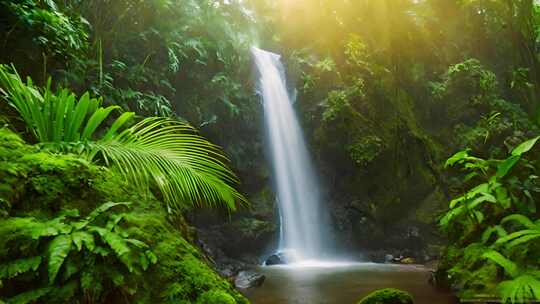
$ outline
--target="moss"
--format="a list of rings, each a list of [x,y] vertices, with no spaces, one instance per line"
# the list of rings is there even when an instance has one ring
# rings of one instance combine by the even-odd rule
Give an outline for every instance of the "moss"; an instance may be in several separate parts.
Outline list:
[[[130,292],[128,302],[141,303],[249,303],[246,299],[212,269],[208,266],[204,257],[186,238],[185,222],[181,215],[169,215],[162,207],[162,203],[149,193],[140,193],[112,171],[88,162],[75,155],[59,155],[40,150],[34,146],[28,145],[18,136],[5,128],[0,130],[0,217],[18,216],[23,217],[34,217],[47,220],[56,216],[64,210],[76,208],[84,215],[93,210],[96,206],[108,201],[123,202],[132,202],[131,209],[122,220],[123,228],[129,232],[130,237],[143,241],[157,257],[157,264],[149,268],[137,285],[142,287]],[[103,299],[104,302],[118,302],[113,299]],[[4,258],[0,255],[0,262]]]
[[[366,297],[359,301],[358,304],[413,304],[414,302],[413,297],[407,292],[396,289],[390,288],[378,290],[370,294]]]
[[[369,164],[379,156],[385,148],[384,143],[382,139],[374,135],[368,135],[361,138],[357,140],[347,148],[352,159],[357,165],[363,166]]]
[[[212,290],[207,292],[206,292],[201,295],[196,303],[199,304],[235,304],[237,303],[234,298],[230,296],[230,295],[219,290]]]

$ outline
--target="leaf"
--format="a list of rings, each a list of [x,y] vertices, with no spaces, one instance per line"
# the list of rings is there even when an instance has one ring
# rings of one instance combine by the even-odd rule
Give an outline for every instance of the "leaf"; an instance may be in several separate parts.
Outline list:
[[[515,166],[520,159],[522,157],[519,155],[512,155],[512,156],[508,158],[502,162],[497,166],[497,170],[496,175],[498,178],[502,178],[506,176],[511,169]]]
[[[52,285],[64,261],[68,255],[71,250],[72,246],[72,239],[70,235],[61,235],[54,238],[49,245],[48,254],[48,267],[49,281]]]
[[[531,150],[539,139],[540,139],[540,136],[536,136],[538,137],[533,138],[522,143],[515,148],[511,153],[512,155],[516,156],[520,156],[525,153]]]
[[[540,231],[535,231],[537,232],[531,232],[518,238],[511,241],[507,244],[508,249],[509,248],[512,248],[522,244],[524,243],[528,243],[535,239],[540,238]]]
[[[507,234],[506,230],[504,230],[504,228],[499,225],[496,225],[485,230],[482,235],[482,243],[487,243],[493,234],[496,234],[498,238],[506,236]]]
[[[75,232],[71,235],[73,242],[79,252],[82,248],[83,244],[89,251],[93,251],[95,247],[95,244],[93,235],[87,232],[82,231],[79,231]]]
[[[92,223],[95,219],[105,212],[116,206],[124,206],[128,207],[131,203],[121,202],[108,202],[101,205],[90,213],[85,219],[79,222],[74,224],[75,229],[79,230],[85,228],[88,224]]]
[[[101,140],[105,141],[110,140],[117,134],[116,132],[123,126],[128,122],[135,116],[135,112],[124,112],[120,117],[116,119],[105,135],[103,136]]]
[[[33,289],[33,290],[18,294],[18,295],[7,300],[7,303],[12,304],[21,304],[34,303],[41,298],[49,293],[53,288],[51,287],[47,287],[43,288]]]
[[[508,216],[507,216],[501,220],[501,223],[514,222],[518,223],[530,229],[534,229],[538,226],[531,220],[527,217],[523,215],[519,214],[513,214]]]
[[[492,195],[487,193],[482,193],[482,196],[479,197],[475,199],[470,203],[466,206],[470,209],[474,209],[475,208],[482,203],[487,202],[491,203],[495,203],[497,202],[496,198]]]
[[[470,149],[466,149],[468,150],[465,150],[458,152],[448,159],[445,164],[445,168],[447,168],[454,165],[455,164],[466,159],[469,155],[468,152],[469,154]]]
[[[527,303],[533,300],[540,300],[540,280],[529,274],[525,273],[526,274],[521,275],[513,280],[504,281],[498,285],[498,289],[501,295],[502,299],[505,303]]]
[[[515,263],[508,259],[498,252],[493,250],[490,250],[482,255],[483,257],[491,260],[501,266],[510,276],[515,277],[518,275],[518,267]]]
[[[157,263],[158,259],[156,255],[152,252],[152,251],[149,250],[145,251],[145,254],[148,258],[150,262],[150,263],[155,264]]]
[[[35,256],[35,257],[19,259],[5,264],[0,265],[0,279],[9,279],[13,278],[22,273],[28,272],[29,270],[36,271],[40,265],[42,260],[40,256]]]
[[[152,185],[156,186],[162,194],[166,203],[171,210],[180,210],[186,207],[187,202],[196,205],[207,204],[211,206],[222,204],[231,210],[236,210],[236,202],[246,202],[245,198],[230,185],[238,183],[236,176],[225,164],[226,159],[222,155],[220,149],[196,134],[192,127],[174,120],[165,118],[147,118],[129,129],[122,132],[108,141],[101,141],[93,144],[93,150],[99,152],[108,164],[113,164],[116,170],[137,187],[141,189],[147,189]]]
[[[98,233],[101,237],[109,246],[113,251],[118,258],[127,266],[130,272],[133,270],[132,263],[128,256],[131,251],[126,242],[121,236],[116,233],[112,232],[100,227],[93,226],[89,228],[89,229]]]

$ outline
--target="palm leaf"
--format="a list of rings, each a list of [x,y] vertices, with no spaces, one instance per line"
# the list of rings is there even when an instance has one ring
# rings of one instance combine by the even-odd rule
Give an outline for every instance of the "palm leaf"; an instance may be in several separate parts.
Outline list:
[[[229,210],[236,210],[236,202],[245,202],[245,198],[231,186],[238,182],[235,175],[225,164],[225,159],[220,149],[197,134],[193,128],[188,125],[166,118],[147,118],[134,126],[109,139],[93,143],[91,155],[101,155],[107,164],[111,165],[127,179],[137,186],[147,190],[151,186],[157,186],[170,210],[182,209],[189,205],[199,206],[206,204],[214,207],[223,203]]]

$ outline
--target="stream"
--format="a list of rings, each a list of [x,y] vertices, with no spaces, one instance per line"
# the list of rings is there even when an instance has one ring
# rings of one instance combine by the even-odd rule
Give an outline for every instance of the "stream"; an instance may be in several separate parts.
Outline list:
[[[267,276],[264,284],[260,287],[245,291],[245,295],[255,304],[353,304],[374,290],[392,287],[407,291],[415,297],[415,304],[453,304],[457,303],[451,295],[437,290],[429,284],[430,272],[426,267],[415,265],[396,265],[365,263],[355,263],[346,265],[334,265],[310,267],[309,265],[300,267],[290,266],[279,266],[261,267],[257,270]]]

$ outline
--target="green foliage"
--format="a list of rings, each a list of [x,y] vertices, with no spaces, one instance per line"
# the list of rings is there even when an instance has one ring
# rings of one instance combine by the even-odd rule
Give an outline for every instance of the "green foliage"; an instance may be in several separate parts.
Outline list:
[[[462,297],[474,297],[474,293],[498,293],[505,303],[521,303],[528,300],[539,300],[540,289],[538,255],[540,231],[539,221],[530,219],[538,216],[537,203],[540,191],[535,173],[539,162],[535,159],[529,160],[528,156],[540,137],[535,137],[516,146],[507,158],[502,160],[493,159],[487,160],[471,156],[467,150],[456,153],[446,162],[446,166],[461,165],[466,174],[465,181],[472,187],[463,194],[450,202],[450,209],[440,220],[441,227],[456,247],[453,254],[447,253],[444,258],[449,265],[448,272],[453,282],[459,282],[464,287]],[[491,270],[493,263],[505,271],[502,277]]]
[[[227,166],[219,148],[198,135],[194,129],[186,124],[163,118],[147,118],[135,125],[120,132],[122,128],[135,114],[128,111],[116,118],[110,127],[104,130],[101,136],[94,136],[109,116],[119,106],[100,107],[101,100],[91,99],[86,92],[77,103],[74,94],[65,89],[55,94],[50,90],[50,80],[42,95],[38,88],[33,85],[30,78],[26,85],[16,73],[10,73],[6,67],[0,67],[0,84],[4,89],[5,96],[19,113],[38,141],[47,148],[59,151],[66,151],[85,154],[89,160],[96,160],[96,154],[102,156],[106,164],[113,166],[126,178],[145,190],[153,186],[159,189],[170,210],[178,210],[190,205],[204,205],[216,206],[222,203],[230,210],[235,210],[237,201],[243,202],[244,198],[230,185],[238,182],[235,175]]]
[[[499,288],[503,301],[514,303],[523,303],[532,299],[540,300],[540,274],[537,270],[535,276],[523,274],[512,280],[504,281],[500,283]]]
[[[217,206],[222,203],[230,210],[235,210],[237,201],[244,202],[244,197],[228,184],[238,183],[234,173],[228,169],[224,163],[220,149],[196,134],[195,130],[189,126],[169,119],[155,118],[148,118],[121,133],[116,137],[91,144],[92,153],[101,153],[107,164],[112,164],[127,178],[142,188],[148,188],[149,182],[158,187],[170,209],[178,210],[190,205],[200,206],[204,205]]]
[[[212,290],[202,294],[199,298],[197,302],[197,304],[235,304],[237,303],[233,297],[226,293],[222,291],[216,290]]]
[[[378,290],[373,292],[358,302],[358,304],[413,304],[414,302],[413,297],[407,292],[396,289],[389,288]]]
[[[134,293],[141,278],[135,280],[136,276],[140,276],[151,265],[157,262],[154,255],[146,244],[136,239],[130,238],[128,231],[121,227],[126,212],[110,212],[114,209],[125,208],[129,205],[125,203],[105,203],[85,217],[81,217],[77,209],[61,212],[59,216],[50,220],[41,220],[31,217],[10,217],[0,225],[1,247],[7,249],[1,253],[0,278],[3,282],[3,294],[8,297],[8,302],[29,303],[38,299],[55,302],[66,301],[84,297],[97,301],[115,293]],[[44,285],[34,285],[31,290],[21,289],[20,285],[34,280]],[[18,256],[18,260],[5,260],[11,256]]]
[[[0,221],[0,257],[2,284],[0,288],[1,299],[16,303],[46,302],[51,303],[82,302],[107,303],[123,301],[143,303],[195,303],[205,292],[220,293],[223,299],[233,298],[238,303],[247,303],[246,299],[209,267],[198,250],[185,240],[186,234],[179,225],[183,220],[180,215],[169,215],[155,198],[130,185],[118,172],[99,167],[72,155],[51,154],[26,144],[12,132],[6,129],[0,129],[0,200],[7,204]],[[183,292],[174,292],[176,285]],[[133,203],[115,203],[126,200]],[[40,184],[31,181],[39,178]],[[111,203],[98,204],[104,201]]]
[[[59,145],[63,143],[75,144],[92,140],[95,133],[109,116],[113,110],[118,110],[118,106],[101,107],[102,100],[91,98],[87,92],[77,101],[74,93],[64,89],[56,93],[52,92],[50,78],[42,94],[29,77],[25,84],[15,70],[11,71],[7,66],[0,66],[0,83],[4,96],[19,113],[33,134],[40,143]],[[135,114],[127,112],[117,118],[103,138],[108,139],[112,138],[115,132]]]
[[[17,20],[17,24],[32,33],[32,42],[41,47],[48,56],[58,56],[61,58],[70,58],[82,55],[88,45],[87,21],[78,16],[74,16],[64,13],[54,1],[36,1],[32,0],[14,1],[0,1],[0,6],[8,12]],[[15,27],[10,30],[15,30]]]

